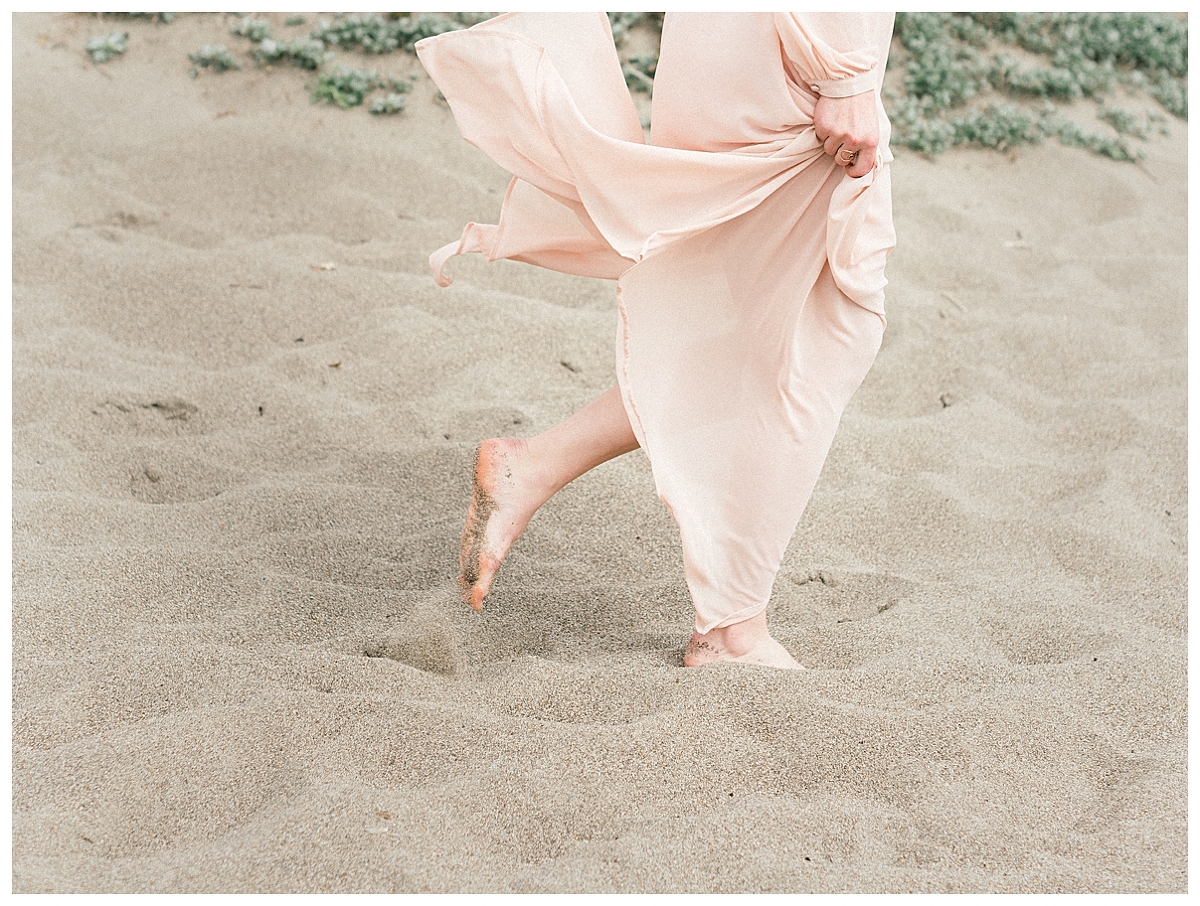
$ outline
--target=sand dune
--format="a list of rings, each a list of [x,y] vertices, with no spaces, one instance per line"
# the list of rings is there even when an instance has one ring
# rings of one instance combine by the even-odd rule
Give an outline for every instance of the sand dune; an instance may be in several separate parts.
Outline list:
[[[455,261],[453,288],[435,287],[425,257],[469,221],[493,218],[508,178],[462,140],[427,78],[419,77],[404,114],[386,119],[309,104],[301,71],[187,75],[186,53],[223,37],[219,18],[189,15],[166,27],[130,21],[130,53],[100,68],[80,48],[101,26],[80,15],[16,15],[13,20],[13,891],[233,891],[1174,891],[1187,890],[1186,127],[1178,123],[1138,167],[1050,144],[1009,156],[962,150],[932,161],[901,151],[894,166],[899,246],[890,264],[889,325],[880,359],[852,404],[776,585],[770,618],[808,673],[680,667],[692,619],[675,532],[640,452],[601,467],[552,499],[516,546],[482,616],[457,602],[453,579],[473,446],[485,436],[540,432],[613,383],[613,287],[509,264]],[[420,69],[409,55],[365,60],[396,76]]]

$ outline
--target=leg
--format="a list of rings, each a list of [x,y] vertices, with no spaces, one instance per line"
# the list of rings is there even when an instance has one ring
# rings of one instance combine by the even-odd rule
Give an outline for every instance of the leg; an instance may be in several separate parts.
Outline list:
[[[794,407],[791,421],[805,441],[783,463],[782,472],[765,471],[767,492],[762,490],[748,473],[746,483],[734,485],[734,499],[760,501],[769,499],[769,489],[789,481],[797,489],[801,508],[808,500],[830,447],[844,407],[861,382],[876,355],[882,339],[883,321],[879,315],[858,307],[833,286],[831,274],[826,269],[809,298],[800,323],[795,370],[788,391]],[[719,662],[736,662],[803,670],[800,664],[768,633],[765,610],[748,620],[694,632],[685,654],[686,667]],[[726,510],[743,525],[752,525],[756,510]]]
[[[478,449],[475,465],[473,494],[462,536],[459,581],[466,603],[479,611],[504,557],[539,507],[565,485],[601,463],[638,448],[618,390],[614,387],[560,424],[529,440],[497,438],[484,441]]]
[[[598,464],[638,448],[617,388],[613,388],[551,430],[528,440],[496,438],[483,442],[477,452],[473,495],[462,537],[460,584],[467,604],[479,611],[502,560],[538,508],[564,486]],[[685,655],[685,665],[691,667],[723,660],[798,669],[800,665],[768,634],[765,613],[746,621],[712,630],[706,634],[694,633]]]

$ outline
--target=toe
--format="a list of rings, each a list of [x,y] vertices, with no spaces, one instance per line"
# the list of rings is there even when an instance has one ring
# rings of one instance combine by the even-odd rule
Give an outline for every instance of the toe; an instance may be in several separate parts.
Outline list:
[[[499,561],[486,555],[481,555],[475,564],[477,568],[469,580],[466,574],[459,580],[465,602],[476,611],[482,611],[484,600],[488,594],[499,566]]]

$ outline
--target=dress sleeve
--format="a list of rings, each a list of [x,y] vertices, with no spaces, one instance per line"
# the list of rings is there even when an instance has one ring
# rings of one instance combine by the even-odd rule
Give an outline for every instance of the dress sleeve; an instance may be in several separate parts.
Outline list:
[[[882,80],[881,68],[884,63],[894,21],[893,13],[775,13],[776,23],[785,52],[807,85],[814,93],[829,97],[847,97],[877,88]]]

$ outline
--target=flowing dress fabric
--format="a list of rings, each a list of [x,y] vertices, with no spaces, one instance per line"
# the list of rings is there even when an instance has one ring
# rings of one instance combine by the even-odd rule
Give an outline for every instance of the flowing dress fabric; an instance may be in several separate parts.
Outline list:
[[[701,633],[763,612],[785,550],[817,479],[844,407],[871,365],[883,336],[884,261],[893,244],[887,122],[879,96],[892,25],[891,15],[751,13],[667,14],[655,82],[651,144],[645,144],[604,14],[514,14],[418,43],[419,58],[448,101],[463,135],[513,175],[497,225],[467,224],[461,238],[431,255],[434,276],[444,286],[447,259],[470,251],[581,275],[618,279],[617,375],[630,424],[651,462],[658,491],[680,526],[686,575]],[[874,91],[882,138],[874,171],[852,179],[825,154],[811,124],[818,95],[844,96]]]

